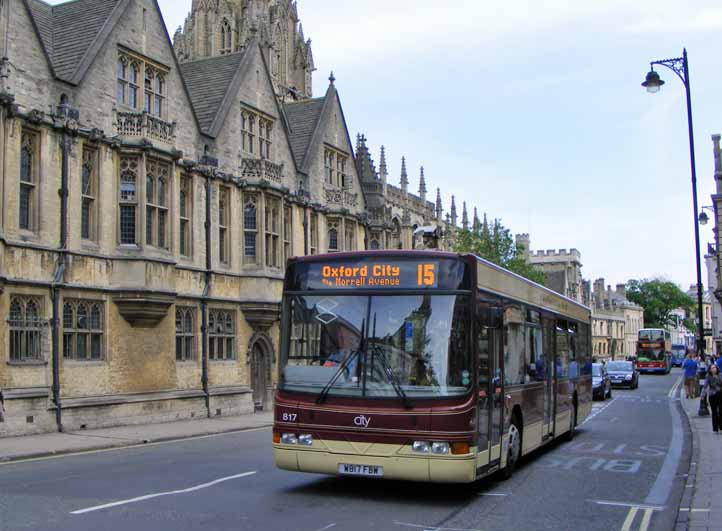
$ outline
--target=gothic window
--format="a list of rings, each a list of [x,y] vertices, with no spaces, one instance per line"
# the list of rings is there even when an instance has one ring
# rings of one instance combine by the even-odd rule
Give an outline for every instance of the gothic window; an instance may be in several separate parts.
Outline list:
[[[168,164],[155,160],[149,159],[147,163],[146,182],[146,244],[163,249],[169,249],[167,232],[168,206],[167,193],[170,169]]]
[[[176,307],[176,361],[187,361],[195,359],[195,321],[196,309],[191,307]]]
[[[219,261],[225,265],[230,265],[229,241],[230,199],[230,190],[226,187],[219,187],[218,212],[219,240],[218,242],[219,250]]]
[[[259,154],[262,159],[271,160],[272,133],[272,122],[261,118],[259,118]]]
[[[327,222],[328,236],[328,252],[335,252],[340,250],[339,241],[339,220],[330,220],[330,218]]]
[[[81,170],[81,238],[88,240],[97,240],[96,227],[96,201],[98,186],[98,169],[97,167],[98,155],[97,149],[87,146],[83,148],[83,160]]]
[[[15,296],[11,298],[8,322],[10,345],[9,354],[10,360],[19,362],[37,360],[41,360],[41,334],[43,323],[41,317],[41,305],[39,300],[35,298]]]
[[[356,229],[356,223],[346,220],[345,225],[344,239],[345,247],[346,251],[351,251],[356,250],[356,239],[355,235]]]
[[[292,209],[289,205],[284,208],[283,224],[284,226],[284,264],[291,257],[292,253]]]
[[[257,196],[250,194],[246,194],[244,202],[243,228],[244,230],[244,264],[253,264],[257,263],[257,241],[258,231],[257,208]]]
[[[39,135],[33,131],[23,130],[21,134],[20,167],[19,216],[19,228],[27,230],[35,230],[36,206],[36,192],[38,181],[38,159]]]
[[[159,74],[155,75],[155,80],[153,96],[153,114],[158,117],[162,117],[164,111],[165,89],[166,83],[163,75]]]
[[[181,256],[188,257],[192,256],[192,211],[193,207],[192,184],[192,177],[186,176],[182,176],[180,183],[179,212],[180,216],[179,233],[179,243]]]
[[[255,135],[256,116],[252,114],[247,114],[247,138],[248,142],[246,147],[248,152],[252,154],[254,153]]]
[[[310,215],[310,254],[314,255],[318,254],[318,214],[313,211]]]
[[[221,25],[220,42],[220,54],[222,55],[231,53],[232,49],[232,31],[230,25],[227,20],[224,20]]]
[[[324,160],[325,180],[327,184],[340,187],[351,187],[351,180],[346,176],[346,169],[348,157],[341,153],[329,148],[325,148],[324,153]]]
[[[324,152],[324,163],[325,177],[326,183],[330,184],[334,184],[335,176],[334,164],[335,158],[335,154],[329,150],[327,148]]]
[[[63,358],[81,361],[95,361],[103,359],[103,338],[104,332],[103,303],[96,301],[74,300],[65,300],[63,308]]]
[[[227,360],[232,360],[236,358],[235,349],[235,312],[222,310],[209,310],[209,359],[218,361]]]
[[[370,249],[373,250],[379,250],[380,248],[378,237],[379,236],[373,236],[370,242]]]
[[[266,265],[270,267],[276,268],[280,267],[279,251],[280,216],[281,212],[280,201],[279,199],[267,196],[265,207],[265,241]]]
[[[126,98],[128,81],[128,65],[126,59],[123,57],[119,57],[117,63],[117,82],[116,101],[120,104],[126,104],[127,102]]]
[[[119,212],[120,222],[119,239],[121,244],[137,244],[137,239],[136,230],[137,212],[136,214],[138,200],[136,191],[138,170],[138,159],[135,157],[122,157],[120,164],[120,179]]]
[[[122,55],[118,58],[117,67],[117,86],[116,99],[117,103],[133,108],[137,108],[139,84],[140,64],[136,61],[129,60],[127,56]]]
[[[241,147],[243,152],[255,156],[256,152],[261,159],[272,160],[273,126],[273,121],[257,113],[244,108],[241,112]]]

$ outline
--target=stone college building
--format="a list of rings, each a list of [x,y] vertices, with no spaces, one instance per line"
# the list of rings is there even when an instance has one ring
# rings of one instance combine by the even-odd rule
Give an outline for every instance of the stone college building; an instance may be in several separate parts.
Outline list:
[[[451,247],[458,218],[454,203],[445,217],[438,188],[435,203],[428,200],[423,168],[419,169],[418,194],[412,194],[404,160],[398,186],[391,185],[383,149],[377,169],[362,134],[352,142],[332,74],[321,96],[313,97],[314,56],[298,20],[296,3],[286,0],[193,0],[191,14],[170,40],[156,0],[76,0],[53,6],[39,0],[6,0],[0,3],[0,378],[7,412],[0,436],[243,413],[270,406],[277,354],[279,306],[285,262],[289,256],[361,249],[412,248],[422,241],[414,236],[435,238],[442,249]],[[470,224],[464,206],[462,224]]]

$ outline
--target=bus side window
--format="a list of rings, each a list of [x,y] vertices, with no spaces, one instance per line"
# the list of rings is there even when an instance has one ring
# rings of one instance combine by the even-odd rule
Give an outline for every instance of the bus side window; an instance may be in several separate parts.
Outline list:
[[[489,329],[483,326],[479,326],[478,343],[477,347],[478,351],[478,364],[479,370],[478,377],[479,389],[486,389],[489,381],[488,374],[489,376]]]

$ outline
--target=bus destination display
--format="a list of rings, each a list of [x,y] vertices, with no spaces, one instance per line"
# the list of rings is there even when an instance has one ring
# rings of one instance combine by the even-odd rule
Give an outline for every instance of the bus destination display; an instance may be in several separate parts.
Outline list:
[[[347,265],[342,263],[324,264],[317,264],[320,268],[320,281],[324,287],[333,288],[436,288],[438,284],[438,262],[400,263],[385,263],[381,262],[356,265]]]

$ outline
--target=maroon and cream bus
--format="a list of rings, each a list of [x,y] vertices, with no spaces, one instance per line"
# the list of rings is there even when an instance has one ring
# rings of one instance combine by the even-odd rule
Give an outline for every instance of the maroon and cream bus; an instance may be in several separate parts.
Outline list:
[[[519,458],[559,436],[573,437],[575,427],[592,411],[590,309],[476,256],[430,251],[366,251],[295,258],[289,261],[284,284],[278,390],[275,399],[273,442],[275,462],[280,469],[306,472],[436,482],[470,482],[496,471],[510,476]]]

